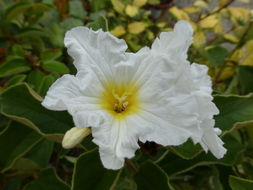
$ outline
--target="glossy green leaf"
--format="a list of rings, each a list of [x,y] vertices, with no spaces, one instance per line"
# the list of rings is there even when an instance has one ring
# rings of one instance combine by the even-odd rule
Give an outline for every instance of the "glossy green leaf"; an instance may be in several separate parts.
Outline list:
[[[4,77],[16,74],[30,70],[30,68],[25,60],[21,58],[14,58],[12,59],[11,59],[6,62],[0,66],[0,77]]]
[[[183,144],[179,146],[170,146],[169,149],[170,149],[175,153],[179,155],[181,157],[185,159],[190,159],[198,155],[202,150],[201,146],[198,144],[195,145],[191,140],[189,140]]]
[[[43,62],[47,62],[49,61],[56,60],[58,58],[62,55],[62,51],[59,49],[49,49],[45,50],[45,51],[41,53],[40,58],[41,58]]]
[[[106,18],[103,16],[98,17],[95,21],[94,21],[88,25],[88,26],[94,30],[104,29],[102,30],[104,31],[108,31],[108,22]]]
[[[150,161],[147,161],[141,165],[138,172],[135,176],[135,180],[137,184],[138,190],[168,190],[170,189],[168,183],[168,178],[165,172],[160,169],[159,166],[158,166]]]
[[[24,13],[27,9],[31,7],[32,3],[24,2],[21,2],[14,4],[7,9],[5,14],[5,18],[7,22],[8,22],[18,17],[19,15]]]
[[[82,20],[76,18],[70,17],[61,22],[61,24],[62,28],[66,31],[71,29],[72,28],[79,26],[83,26],[84,24]]]
[[[253,180],[250,180],[234,176],[230,176],[229,179],[229,183],[232,190],[249,190],[253,189]]]
[[[76,17],[80,19],[84,19],[84,18],[86,15],[87,14],[85,10],[82,2],[78,0],[73,0],[75,1],[70,1],[69,4],[69,12],[71,16]]]
[[[220,46],[214,46],[207,49],[207,57],[212,65],[217,66],[221,65],[224,61],[225,59],[228,55],[228,50]]]
[[[8,82],[8,86],[11,86],[21,82],[25,80],[26,76],[25,74],[20,74],[13,76]]]
[[[68,68],[64,63],[57,61],[51,60],[53,61],[48,61],[43,64],[43,68],[48,71],[55,72],[62,74],[64,74],[69,73],[69,69]]]
[[[244,96],[240,96],[233,95],[229,96],[215,96],[214,98],[214,102],[218,108],[220,112],[220,114],[214,117],[215,119],[216,124],[215,126],[219,128],[224,132],[228,132],[232,130],[238,125],[243,125],[247,124],[253,120],[253,95]]]
[[[47,75],[43,77],[39,86],[38,87],[38,92],[41,96],[45,96],[50,86],[55,82],[56,78],[52,75]]]
[[[239,80],[240,90],[242,94],[247,94],[251,92],[253,92],[253,66],[240,66],[239,69]],[[253,63],[253,60],[252,61]]]
[[[33,71],[29,73],[27,81],[29,85],[30,86],[36,91],[38,92],[40,85],[45,75],[42,71],[38,70],[33,70]]]
[[[12,51],[16,57],[17,56],[24,57],[26,53],[26,52],[21,45],[17,44],[16,44],[12,47]]]
[[[12,180],[11,180],[5,184],[4,189],[5,190],[17,190],[21,189],[22,181],[22,179],[14,179]]]
[[[6,170],[12,166],[15,161],[16,160],[25,154],[30,150],[41,140],[41,136],[36,132],[30,128],[26,126],[16,122],[12,122],[9,127],[5,130],[1,132],[0,137],[0,166],[1,170]]]
[[[164,159],[163,159],[158,163],[159,165],[169,176],[174,175],[188,171],[198,166],[214,164],[219,164],[223,165],[230,166],[234,164],[237,158],[238,154],[239,154],[244,150],[244,146],[240,143],[233,137],[229,135],[227,135],[223,138],[225,149],[226,147],[228,151],[222,159],[218,159],[216,158],[210,153],[207,154],[204,152],[200,154],[196,157],[195,158],[190,160],[186,160],[181,158],[177,155],[170,153],[167,154]]]
[[[100,159],[99,154],[97,149],[90,151],[83,154],[79,157],[75,166],[72,183],[72,190],[84,190],[82,189],[89,190],[109,190],[113,189],[118,179],[120,174],[120,170],[116,171],[110,170],[105,169],[102,164]]]
[[[27,184],[24,188],[24,190],[61,190],[70,190],[70,187],[63,181],[58,177],[54,169],[52,168],[46,168],[48,169],[44,169],[39,175],[37,179]]]
[[[110,1],[111,0],[92,0],[91,3],[92,9],[96,12],[100,10],[104,9],[109,5]]]
[[[52,7],[46,4],[40,3],[21,2],[15,4],[14,4],[7,9],[5,15],[5,19],[8,23],[9,22],[15,19],[18,19],[18,15],[19,16],[26,13],[28,10],[33,13],[34,13],[33,11],[41,12],[49,10]],[[35,14],[31,14],[32,16]]]
[[[60,25],[57,23],[52,23],[45,31],[47,36],[52,44],[57,47],[63,47],[64,32]]]
[[[17,170],[25,172],[26,171],[37,171],[41,169],[35,162],[29,159],[27,159],[23,157],[22,157],[18,159],[17,159],[11,168],[13,170]]]
[[[52,7],[51,5],[43,3],[33,3],[32,6],[32,10],[36,12],[38,11],[42,12],[50,10]]]
[[[35,163],[42,168],[47,166],[53,150],[53,146],[54,144],[53,142],[46,139],[43,139],[30,150],[24,157],[25,158],[31,160]]]
[[[13,86],[9,88],[2,92],[0,96],[0,101],[1,113],[13,119],[23,123],[31,127],[36,130],[42,134],[52,135],[53,134],[58,135],[66,132],[69,128],[73,127],[72,117],[66,112],[60,112],[52,111],[48,110],[41,105],[40,97],[31,89],[25,84],[18,84],[20,85]]]
[[[30,27],[22,29],[21,29],[17,35],[16,36],[16,37],[21,38],[29,38],[31,41],[31,36],[32,38],[39,37],[47,37],[47,34],[41,29]],[[30,42],[31,44],[34,42]]]

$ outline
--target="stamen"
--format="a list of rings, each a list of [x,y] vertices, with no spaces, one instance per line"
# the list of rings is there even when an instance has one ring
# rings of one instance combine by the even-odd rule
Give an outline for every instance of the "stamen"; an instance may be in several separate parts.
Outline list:
[[[126,110],[127,107],[129,103],[127,101],[127,97],[129,96],[123,95],[124,96],[119,96],[115,91],[114,89],[112,92],[114,99],[115,97],[116,102],[114,104],[114,111],[118,113],[120,113]]]

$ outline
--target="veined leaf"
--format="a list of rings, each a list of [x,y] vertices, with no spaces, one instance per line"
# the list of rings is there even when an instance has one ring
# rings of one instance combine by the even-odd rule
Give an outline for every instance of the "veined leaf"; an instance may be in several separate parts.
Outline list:
[[[99,155],[98,150],[96,149],[91,151],[84,153],[79,157],[75,166],[73,177],[72,186],[71,190],[84,190],[82,189],[89,190],[112,190],[115,185],[118,179],[121,172],[120,170],[116,171],[110,170],[105,169],[102,165]]]
[[[37,179],[27,184],[24,188],[24,190],[44,190],[48,189],[53,190],[70,190],[70,187],[63,181],[58,177],[54,169],[52,168],[46,168],[48,169],[44,169],[39,175]]]
[[[234,95],[226,96],[218,95],[214,97],[214,102],[218,108],[220,112],[220,114],[214,117],[216,122],[215,126],[219,128],[225,133],[232,131],[236,126],[242,126],[246,124],[251,123],[253,122],[253,94],[246,96],[238,96]]]
[[[55,138],[57,137],[61,137],[63,133],[65,133],[69,128],[73,127],[73,124],[71,116],[65,112],[57,112],[48,110],[41,105],[41,97],[25,84],[18,84],[7,89],[2,92],[0,96],[0,104],[1,108],[0,112],[6,116],[17,121],[29,126],[41,134],[51,138],[56,137],[53,139],[60,141],[60,139]]]
[[[40,56],[43,61],[45,62],[54,60],[58,58],[62,55],[62,51],[59,49],[47,49],[46,51],[42,52]]]
[[[41,139],[42,138],[37,132],[26,126],[16,122],[12,122],[8,127],[7,129],[1,132],[0,137],[0,166],[1,170],[5,171],[9,169],[14,163],[16,160],[25,154],[35,146]]]
[[[240,90],[242,94],[247,94],[251,92],[253,92],[253,66],[239,66],[239,80]]]
[[[135,176],[135,180],[137,184],[138,190],[155,190],[153,189],[160,190],[168,190],[170,189],[168,183],[169,183],[168,178],[168,177],[164,171],[155,164],[150,161],[147,161],[141,165],[139,170],[138,172]]]
[[[95,21],[91,22],[88,26],[92,28],[94,30],[95,30],[103,29],[103,31],[108,31],[108,22],[106,18],[103,16],[99,16],[101,17],[98,17]]]
[[[244,179],[239,177],[234,176],[230,176],[229,179],[229,183],[232,190],[248,190],[253,189],[253,180]]]
[[[179,174],[190,170],[198,166],[214,164],[218,164],[223,165],[230,166],[234,164],[237,158],[238,154],[239,154],[244,150],[244,146],[238,142],[235,138],[229,135],[227,135],[222,139],[226,143],[224,144],[228,151],[222,159],[218,159],[216,158],[210,153],[207,154],[203,152],[193,159],[189,160],[185,160],[174,154],[170,153],[167,154],[164,159],[163,159],[157,164],[170,176]]]
[[[64,74],[69,73],[69,70],[67,66],[63,63],[58,61],[52,60],[53,61],[48,61],[43,64],[43,68],[48,71],[60,73],[58,74]]]
[[[7,61],[7,62],[0,66],[0,77],[4,77],[9,76],[11,75],[20,73],[25,72],[31,69],[28,65],[26,61],[22,58],[14,58]]]

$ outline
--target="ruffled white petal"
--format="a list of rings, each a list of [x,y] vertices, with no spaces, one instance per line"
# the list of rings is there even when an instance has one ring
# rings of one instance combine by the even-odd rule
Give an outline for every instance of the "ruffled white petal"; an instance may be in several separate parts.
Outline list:
[[[217,135],[216,130],[217,132],[216,128],[213,128],[214,124],[214,120],[204,120],[202,124],[202,128],[204,129],[204,133],[202,139],[202,140],[200,143],[203,148],[206,152],[209,150],[210,150],[213,155],[217,158],[219,159],[223,157],[226,153],[227,151],[223,146],[224,143],[223,142]]]
[[[143,134],[141,135],[140,140],[141,141],[145,143],[147,141],[152,141],[165,146],[170,145],[179,145],[185,142],[191,135],[191,133],[184,129],[179,127],[173,126],[173,125],[169,123],[160,116],[158,114],[160,113],[155,113],[144,111],[141,115],[145,120],[149,122],[152,127],[152,129],[149,133]]]
[[[92,134],[94,138],[93,141],[95,143],[99,146],[99,150],[102,162],[106,168],[111,169],[118,169],[122,167],[124,163],[124,158],[131,158],[135,156],[135,151],[139,148],[138,141],[140,135],[144,135],[150,132],[151,128],[150,123],[145,120],[137,115],[130,115],[123,119],[113,119],[107,120],[104,124],[97,128],[92,128]],[[107,117],[110,118],[110,116]]]
[[[43,106],[49,109],[54,110],[65,110],[67,109],[67,105],[66,105],[70,99],[74,98],[81,95],[79,89],[79,82],[74,76],[67,74],[55,81],[55,82],[49,89],[46,96],[42,103]]]
[[[74,60],[74,64],[78,70],[85,70],[88,68],[94,72],[98,78],[103,83],[109,78],[113,78],[114,74],[112,67],[116,64],[126,59],[124,53],[127,48],[125,41],[118,39],[109,33],[107,32],[103,32],[102,30],[94,31],[85,27],[77,27],[72,29],[67,32],[64,39],[64,43],[67,48],[68,52]]]
[[[99,95],[102,89],[101,83],[98,81],[92,72],[79,72],[76,76],[70,75],[64,75],[53,84],[49,89],[45,98],[42,103],[43,106],[49,109],[54,110],[66,110],[73,116],[73,120],[76,127],[87,127],[92,126],[94,127],[99,126],[100,123],[103,122],[104,116],[100,106],[98,103],[100,97]]]
[[[187,138],[191,138],[196,143],[202,143],[205,141],[211,151],[218,156],[217,150],[221,152],[219,155],[225,154],[222,142],[214,132],[214,123],[209,124],[209,131],[212,130],[215,135],[211,135],[207,140],[208,133],[206,129],[203,125],[208,120],[212,120],[213,116],[219,113],[218,109],[212,101],[212,91],[210,78],[207,74],[207,66],[194,64],[190,65],[188,61],[184,58],[183,54],[186,55],[186,52],[192,40],[192,30],[190,25],[183,21],[176,24],[173,32],[163,33],[154,43],[151,50],[146,48],[131,57],[132,61],[136,63],[136,68],[134,73],[131,77],[141,85],[140,93],[141,99],[144,102],[142,108],[150,115],[145,119],[154,124],[154,128],[153,132],[141,137],[141,141],[154,141],[163,145],[178,145],[183,143]],[[216,152],[213,151],[211,141],[216,142]],[[176,136],[176,140],[172,138]],[[169,54],[165,55],[166,51]]]
[[[191,26],[187,21],[181,20],[175,24],[174,30],[170,32],[163,32],[161,33],[159,38],[156,39],[152,45],[152,49],[158,52],[167,54],[167,56],[171,56],[172,57],[176,56],[185,59],[187,58],[187,52],[188,48],[191,44],[193,39],[192,34],[193,34],[193,30]]]

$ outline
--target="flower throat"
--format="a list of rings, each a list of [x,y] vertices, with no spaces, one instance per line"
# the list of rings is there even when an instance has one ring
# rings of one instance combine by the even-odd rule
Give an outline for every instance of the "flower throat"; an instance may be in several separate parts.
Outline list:
[[[138,89],[136,85],[126,84],[117,84],[113,82],[108,84],[107,83],[105,90],[100,94],[102,94],[100,102],[101,107],[105,110],[111,114],[116,117],[121,118],[124,116],[138,112],[140,106],[140,102],[138,96]]]

